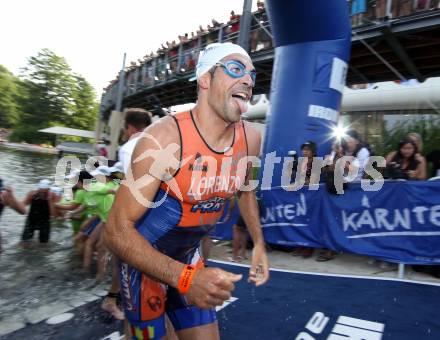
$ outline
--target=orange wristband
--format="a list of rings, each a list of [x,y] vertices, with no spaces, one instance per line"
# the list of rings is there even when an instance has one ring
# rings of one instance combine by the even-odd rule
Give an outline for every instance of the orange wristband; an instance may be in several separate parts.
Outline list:
[[[193,265],[185,265],[184,269],[183,269],[180,277],[178,282],[178,286],[177,288],[180,294],[186,294],[188,291],[192,282],[194,275],[196,271],[196,267]]]

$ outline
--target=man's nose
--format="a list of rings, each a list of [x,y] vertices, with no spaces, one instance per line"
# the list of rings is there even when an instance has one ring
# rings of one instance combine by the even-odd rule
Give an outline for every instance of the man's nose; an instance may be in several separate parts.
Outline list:
[[[240,79],[242,84],[248,85],[247,86],[252,88],[254,86],[252,77],[251,77],[249,73],[246,74]]]

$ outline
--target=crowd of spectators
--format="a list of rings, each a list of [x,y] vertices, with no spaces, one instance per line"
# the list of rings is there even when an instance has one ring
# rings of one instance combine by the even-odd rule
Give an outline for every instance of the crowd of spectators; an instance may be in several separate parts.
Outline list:
[[[179,35],[178,39],[163,43],[155,52],[151,52],[147,54],[141,59],[129,63],[125,70],[125,76],[126,90],[129,94],[134,92],[141,86],[151,86],[157,82],[164,81],[178,74],[183,74],[193,72],[195,68],[199,53],[207,45],[214,42],[224,42],[229,41],[237,44],[240,27],[240,15],[231,10],[228,22],[222,23],[214,19],[205,27],[200,24],[196,31]],[[253,52],[271,48],[272,46],[272,37],[266,12],[263,1],[257,0],[257,11],[252,13],[251,32],[249,40],[250,51]],[[110,98],[115,98],[119,79],[119,75],[104,88],[104,93],[108,94]]]
[[[229,19],[225,24],[214,19],[205,27],[200,24],[196,31],[179,35],[177,39],[165,42],[154,52],[147,53],[143,58],[129,63],[125,70],[125,94],[133,94],[142,87],[150,87],[158,82],[162,82],[176,76],[193,72],[195,68],[199,52],[207,45],[214,42],[223,42],[228,41],[236,43],[238,38],[241,15],[231,11]],[[375,22],[409,15],[419,12],[435,10],[439,9],[439,0],[347,0],[353,27],[370,24]],[[257,11],[252,13],[251,30],[249,37],[249,49],[251,53],[273,48],[273,39],[265,6],[263,1],[257,0]],[[103,102],[114,102],[117,95],[119,75],[104,88]]]
[[[304,185],[312,185],[324,182],[329,193],[338,194],[335,184],[335,178],[334,173],[337,166],[343,166],[342,172],[346,179],[344,191],[347,187],[347,182],[355,182],[365,178],[369,178],[365,170],[369,156],[376,156],[368,144],[363,141],[358,132],[352,129],[335,142],[331,154],[327,156],[325,166],[317,178],[312,169],[313,157],[316,157],[316,144],[312,141],[308,141],[301,146],[303,159],[293,163],[292,182],[297,181],[302,175]],[[423,153],[423,143],[422,136],[415,132],[410,132],[395,146],[395,150],[385,156],[385,167],[375,167],[386,180],[424,180],[440,176],[440,150],[432,151],[425,157]],[[292,256],[308,258],[313,255],[314,249],[306,247],[298,247],[293,251]],[[332,260],[337,256],[337,252],[325,248],[315,260],[321,262]],[[345,156],[351,156],[355,157],[352,162],[343,162],[338,164],[338,160]],[[350,177],[350,172],[356,174]]]
[[[439,0],[348,0],[349,8],[353,26],[357,26],[367,24],[372,21],[382,20],[387,17],[391,19],[394,18],[407,16],[417,12],[435,10],[439,9]],[[387,11],[388,7],[390,11]]]

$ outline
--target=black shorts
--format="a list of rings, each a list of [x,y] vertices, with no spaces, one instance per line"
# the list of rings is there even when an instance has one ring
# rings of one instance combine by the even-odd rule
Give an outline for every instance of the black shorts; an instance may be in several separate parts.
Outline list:
[[[247,227],[244,220],[241,215],[240,215],[236,223],[234,224],[238,227],[242,229],[247,229]]]

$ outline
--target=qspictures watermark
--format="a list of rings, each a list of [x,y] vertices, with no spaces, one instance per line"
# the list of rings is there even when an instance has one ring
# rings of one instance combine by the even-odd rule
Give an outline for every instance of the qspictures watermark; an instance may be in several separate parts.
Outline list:
[[[149,208],[159,207],[165,200],[171,190],[177,199],[183,200],[184,194],[196,200],[200,200],[207,195],[218,193],[232,194],[237,191],[270,190],[274,181],[275,165],[279,163],[282,167],[280,182],[282,190],[291,191],[296,191],[305,187],[309,190],[318,190],[321,177],[324,171],[327,176],[331,176],[336,194],[344,194],[344,183],[353,182],[357,177],[360,171],[368,177],[360,179],[361,187],[364,191],[378,191],[384,186],[384,179],[378,168],[383,168],[387,165],[385,158],[380,156],[371,156],[362,164],[358,158],[351,156],[344,156],[334,160],[329,157],[314,157],[310,167],[308,158],[304,157],[294,158],[290,156],[285,157],[277,156],[276,151],[266,154],[263,161],[259,157],[237,154],[232,147],[225,152],[219,165],[217,159],[212,156],[199,154],[180,159],[180,145],[172,143],[164,147],[150,134],[143,132],[140,138],[145,138],[152,147],[137,154],[129,167],[121,184],[128,187],[133,196],[139,204]],[[81,162],[76,156],[65,156],[59,160],[56,168],[55,183],[69,194],[78,181],[78,175],[75,175],[82,166]],[[149,201],[142,192],[144,188],[158,180],[167,184],[167,190],[158,201]],[[83,168],[89,173],[97,169],[96,164],[100,166],[108,166],[108,160],[101,156],[89,157]],[[174,174],[181,170],[189,171],[190,177],[185,189],[178,184]],[[135,178],[131,167],[143,161],[146,166],[145,173]],[[250,179],[246,177],[251,168],[260,168],[261,174],[261,179]],[[84,190],[93,190],[92,180],[84,180]],[[105,184],[105,177],[98,175],[95,180]],[[306,176],[310,181],[306,187]]]

